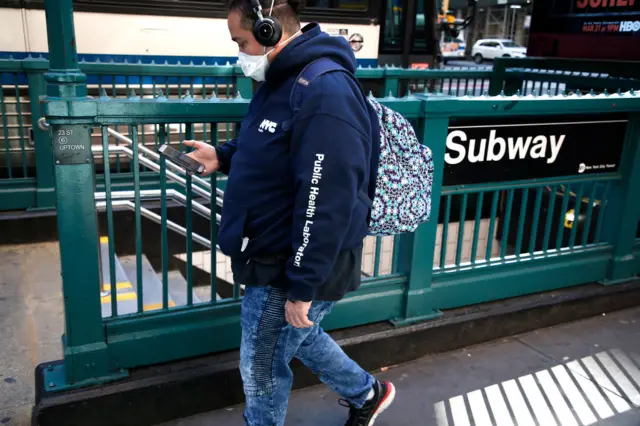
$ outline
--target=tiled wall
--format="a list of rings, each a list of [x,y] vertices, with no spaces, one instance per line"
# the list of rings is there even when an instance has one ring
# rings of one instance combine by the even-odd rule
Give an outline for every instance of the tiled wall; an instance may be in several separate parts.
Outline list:
[[[477,247],[476,260],[485,258],[489,239],[493,240],[491,253],[491,257],[495,257],[499,255],[500,242],[496,240],[497,224],[495,227],[493,235],[489,237],[490,219],[484,219],[480,221],[480,227],[478,233],[478,242]],[[450,223],[448,227],[446,246],[446,252],[445,265],[454,265],[455,261],[459,230],[459,223]],[[464,223],[463,244],[461,255],[461,262],[463,263],[471,261],[471,256],[473,237],[475,230],[475,221],[471,220]],[[437,231],[434,260],[434,266],[440,265],[442,243],[443,225],[440,224]]]

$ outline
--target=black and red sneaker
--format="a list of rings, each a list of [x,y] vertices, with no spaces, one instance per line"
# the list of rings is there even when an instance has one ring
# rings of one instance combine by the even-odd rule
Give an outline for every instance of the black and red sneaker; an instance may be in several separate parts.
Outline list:
[[[365,402],[364,406],[360,408],[355,407],[345,400],[340,400],[340,404],[350,408],[349,418],[344,426],[369,426],[373,425],[378,415],[388,408],[394,400],[396,391],[392,383],[388,382],[376,381],[373,386],[374,394],[373,398]]]

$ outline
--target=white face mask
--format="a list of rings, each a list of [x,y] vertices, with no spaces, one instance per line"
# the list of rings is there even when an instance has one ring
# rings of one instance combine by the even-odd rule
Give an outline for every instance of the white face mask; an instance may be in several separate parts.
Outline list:
[[[276,45],[273,50],[267,52],[265,47],[265,55],[251,55],[241,52],[238,53],[238,62],[241,67],[243,72],[246,77],[252,78],[260,83],[265,80],[267,71],[269,66],[268,54],[270,53],[278,47],[285,44],[298,35],[301,32],[299,31],[292,36]]]
[[[252,78],[257,81],[260,82],[264,81],[269,62],[267,57],[268,53],[261,55],[249,55],[240,51],[238,54],[238,62],[241,67],[243,72],[246,77]]]

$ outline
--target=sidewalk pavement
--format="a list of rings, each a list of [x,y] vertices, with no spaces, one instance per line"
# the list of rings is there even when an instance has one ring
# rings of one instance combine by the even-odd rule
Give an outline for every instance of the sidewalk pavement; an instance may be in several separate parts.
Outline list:
[[[398,390],[395,402],[377,420],[374,426],[574,426],[583,425],[640,426],[640,307],[528,333],[452,352],[428,356],[411,363],[391,367],[375,374],[378,378],[392,381]],[[348,411],[336,403],[339,397],[323,385],[294,392],[290,400],[286,426],[344,426]],[[163,424],[167,426],[242,425],[242,405]]]
[[[61,289],[60,260],[57,243],[45,243],[34,245],[22,245],[0,246],[0,426],[31,426],[31,412],[34,401],[34,367],[41,363],[62,358],[62,347],[60,339],[64,329],[64,306]]]

